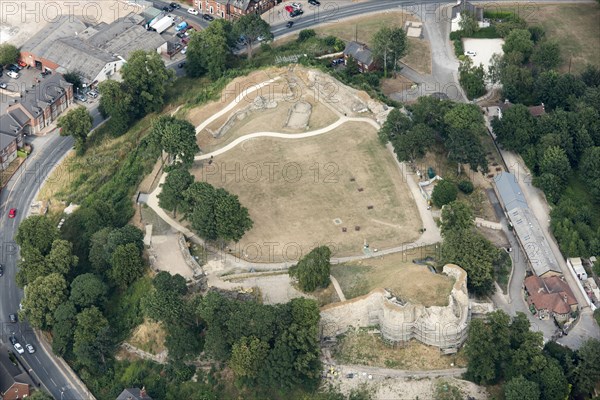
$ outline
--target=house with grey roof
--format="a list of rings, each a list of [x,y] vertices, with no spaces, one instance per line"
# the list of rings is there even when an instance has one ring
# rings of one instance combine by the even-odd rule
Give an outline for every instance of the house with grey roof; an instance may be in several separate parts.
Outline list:
[[[549,244],[544,235],[541,227],[530,209],[517,180],[516,176],[510,173],[503,172],[494,178],[494,188],[507,217],[515,233],[515,236],[526,256],[529,265],[536,275],[540,277],[546,277],[563,274],[560,267],[552,252]]]
[[[31,89],[25,90],[20,100],[14,100],[14,103],[9,105],[7,109],[7,113],[15,123],[11,125],[10,121],[6,119],[8,126],[18,126],[22,134],[38,134],[45,128],[54,122],[64,110],[66,110],[73,102],[73,85],[65,81],[61,74],[52,74],[41,80]]]
[[[484,27],[489,26],[489,23],[484,21],[483,15],[484,11],[482,7],[478,7],[469,2],[465,0],[458,0],[456,5],[452,7],[451,22],[451,30],[452,32],[460,30],[460,24],[463,16],[469,14],[473,16],[478,23],[479,27]]]
[[[32,37],[23,47],[21,51],[21,57],[24,62],[31,66],[39,69],[62,73],[78,72],[82,77],[85,84],[94,84],[110,78],[117,73],[134,50],[155,51],[159,53],[166,52],[166,41],[156,32],[147,30],[142,26],[146,22],[144,17],[130,12],[127,16],[118,19],[111,24],[101,23],[91,27],[74,16],[64,16],[48,24],[37,34]]]
[[[348,59],[352,58],[357,62],[360,72],[368,72],[372,71],[376,69],[376,65],[372,51],[364,44],[358,42],[352,41],[347,43],[345,48],[343,52],[344,56],[344,61],[347,66]]]
[[[0,115],[0,170],[5,170],[17,156],[17,149],[23,146],[23,126],[9,114]]]
[[[127,388],[123,390],[116,400],[152,400],[151,396],[148,396],[146,391],[144,387],[142,389],[136,388]]]

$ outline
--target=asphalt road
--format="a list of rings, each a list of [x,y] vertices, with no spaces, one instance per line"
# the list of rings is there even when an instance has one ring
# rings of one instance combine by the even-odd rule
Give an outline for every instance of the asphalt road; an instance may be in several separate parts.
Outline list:
[[[81,400],[87,398],[86,392],[68,378],[56,362],[54,356],[44,351],[33,331],[26,322],[9,323],[9,314],[18,312],[23,292],[15,283],[16,265],[19,256],[18,249],[13,239],[19,224],[27,216],[29,207],[49,174],[73,146],[73,139],[69,137],[60,137],[56,131],[45,136],[37,137],[26,137],[25,141],[33,146],[33,153],[0,193],[0,241],[2,245],[0,261],[5,267],[4,276],[0,277],[0,321],[2,321],[2,330],[0,338],[9,350],[14,350],[7,338],[13,334],[23,346],[27,343],[32,344],[37,351],[33,354],[26,353],[17,356],[25,370],[28,371],[35,384],[39,383],[57,399]],[[98,125],[102,119],[94,106],[91,111],[94,118],[94,126]],[[9,219],[7,215],[10,208],[17,208],[15,219]]]

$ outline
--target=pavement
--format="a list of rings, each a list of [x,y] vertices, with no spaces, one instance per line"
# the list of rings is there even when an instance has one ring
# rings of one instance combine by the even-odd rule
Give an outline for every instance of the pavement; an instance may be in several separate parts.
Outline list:
[[[26,137],[24,142],[32,144],[33,151],[0,194],[0,241],[2,245],[0,261],[5,267],[4,276],[0,278],[0,321],[3,321],[0,340],[12,349],[7,337],[13,333],[22,344],[31,343],[37,351],[33,354],[16,355],[35,382],[44,388],[56,398],[66,400],[79,400],[89,398],[87,389],[79,384],[78,380],[51,352],[47,344],[40,343],[33,329],[25,321],[14,324],[7,323],[9,314],[18,312],[23,292],[15,283],[16,266],[19,255],[18,247],[13,239],[20,222],[27,217],[29,206],[33,201],[42,185],[54,168],[59,168],[62,160],[73,146],[73,139],[69,137],[61,137],[56,130],[46,136]],[[94,119],[94,126],[98,125],[102,120],[95,106],[90,105]],[[17,208],[16,218],[8,219],[7,214],[10,208]]]

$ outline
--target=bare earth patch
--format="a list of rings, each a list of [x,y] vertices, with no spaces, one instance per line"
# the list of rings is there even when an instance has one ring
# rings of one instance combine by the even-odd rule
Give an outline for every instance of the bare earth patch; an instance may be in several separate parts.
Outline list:
[[[161,323],[160,323],[146,319],[145,321],[136,328],[127,342],[136,347],[149,353],[156,355],[164,351],[165,347],[164,343],[166,337],[166,333]]]
[[[254,226],[235,247],[234,251],[249,261],[262,262],[294,261],[317,245],[330,244],[336,257],[361,254],[365,239],[374,247],[382,249],[417,239],[420,222],[412,196],[397,168],[392,155],[378,142],[376,130],[366,123],[351,122],[320,136],[290,141],[270,138],[252,139],[215,158],[209,170],[199,163],[191,170],[197,180],[204,180],[238,195],[242,204],[249,209]]]
[[[443,274],[436,274],[430,271],[427,266],[413,264],[412,259],[433,255],[436,250],[434,245],[427,248],[418,248],[366,260],[332,266],[331,273],[338,281],[345,296],[349,299],[364,295],[377,288],[383,288],[391,290],[398,297],[409,302],[421,304],[427,307],[432,306],[444,306],[448,305],[448,299],[454,280]]]
[[[369,333],[364,329],[360,329],[353,332],[349,332],[340,339],[334,351],[334,356],[338,362],[344,364],[363,365],[408,370],[427,370],[450,369],[452,364],[457,368],[467,366],[467,361],[462,350],[452,355],[443,355],[438,348],[425,345],[415,340],[409,342],[405,344],[397,344],[393,345],[387,344],[380,338],[379,334]]]
[[[414,83],[402,75],[397,74],[395,78],[382,79],[381,84],[383,93],[388,96],[393,93],[397,93],[402,92],[411,88]]]

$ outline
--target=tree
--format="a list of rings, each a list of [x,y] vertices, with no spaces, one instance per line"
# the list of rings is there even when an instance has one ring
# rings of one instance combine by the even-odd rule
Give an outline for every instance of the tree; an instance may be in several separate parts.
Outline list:
[[[535,379],[539,385],[541,392],[541,399],[545,400],[560,399],[565,399],[568,397],[570,390],[569,384],[562,369],[556,360],[548,360],[546,367],[542,370],[538,377]]]
[[[540,400],[540,392],[539,388],[537,384],[526,379],[522,376],[519,376],[512,379],[505,384],[504,389],[504,395],[506,400]]]
[[[72,71],[63,75],[63,77],[67,82],[72,84],[73,85],[73,89],[77,90],[82,88],[83,83],[81,79],[81,74],[77,71]]]
[[[505,62],[503,56],[495,52],[490,59],[490,61],[487,73],[487,77],[493,85],[501,81],[501,76],[503,68],[505,68]]]
[[[502,119],[494,118],[491,123],[493,130],[497,137],[499,142],[508,150],[521,150],[527,146],[534,143],[538,136],[536,119],[531,114],[526,106],[522,104],[516,104],[502,112]]]
[[[473,319],[470,324],[468,338],[465,345],[465,351],[468,361],[466,376],[471,380],[478,384],[486,384],[492,382],[496,379],[496,373],[495,360],[493,356],[495,353],[494,346],[490,339],[492,333],[490,328],[482,319]]]
[[[531,69],[507,63],[502,68],[500,72],[500,79],[503,85],[502,92],[504,98],[509,100],[514,103],[530,104],[533,102],[534,80]]]
[[[460,15],[459,27],[462,32],[464,37],[469,37],[479,30],[478,22],[472,12],[462,11]]]
[[[386,144],[395,137],[399,134],[404,134],[410,130],[413,125],[413,122],[403,110],[398,108],[395,108],[391,110],[386,119],[378,134],[380,140],[382,144]]]
[[[169,358],[173,360],[187,360],[195,357],[200,353],[202,349],[201,334],[200,330],[195,327],[185,324],[180,321],[166,325],[167,331],[167,335],[165,339],[165,345],[168,350]]]
[[[243,36],[244,38],[248,53],[248,59],[252,59],[252,48],[259,37],[269,40],[273,40],[273,35],[270,29],[270,25],[264,20],[263,20],[259,14],[251,13],[241,17],[234,22],[233,29],[237,37]]]
[[[542,173],[539,177],[534,177],[533,182],[535,186],[539,187],[543,191],[547,198],[548,202],[555,204],[559,201],[563,193],[566,186],[565,181],[559,177],[551,173]]]
[[[474,189],[474,186],[472,182],[468,180],[460,180],[457,185],[459,190],[467,195],[472,193]]]
[[[173,212],[176,217],[177,207],[185,201],[184,193],[194,181],[194,177],[184,168],[173,168],[168,174],[162,187],[161,193],[158,195],[159,201],[159,206],[162,208]]]
[[[230,21],[221,20],[217,20],[205,29],[199,32],[197,36],[201,42],[203,47],[202,51],[204,55],[203,62],[203,67],[211,79],[215,80],[222,76],[227,67],[227,60],[231,52],[229,46],[227,38],[228,32],[232,30]]]
[[[394,136],[392,143],[396,155],[399,161],[413,161],[418,158],[423,157],[428,149],[431,147],[435,140],[435,133],[433,129],[426,125],[421,123],[415,125],[409,130],[404,133],[400,133]]]
[[[346,77],[350,79],[354,76],[355,76],[361,73],[361,71],[357,61],[350,55],[346,58],[345,65],[346,67],[343,72]]]
[[[125,90],[121,83],[113,80],[107,80],[100,83],[98,87],[100,94],[99,109],[104,117],[111,117],[107,123],[114,136],[118,136],[126,132],[134,117],[132,110],[133,102],[133,98],[132,94]]]
[[[447,232],[467,229],[471,229],[474,225],[474,215],[470,206],[466,203],[462,201],[453,201],[442,208],[441,219],[441,232],[444,236]]]
[[[330,282],[330,262],[331,250],[326,246],[321,246],[314,249],[300,260],[297,265],[296,265],[289,270],[290,275],[298,279],[299,288],[306,292],[311,292],[319,288],[324,288],[328,286]]]
[[[18,48],[12,44],[6,43],[2,43],[4,44],[0,44],[0,67],[9,64],[16,63],[20,56],[20,52]]]
[[[73,244],[70,242],[65,240],[57,239],[52,244],[51,250],[45,259],[46,273],[59,273],[66,276],[71,270],[71,269],[77,265],[78,261],[78,257],[72,254],[73,252]]]
[[[71,283],[70,300],[81,309],[89,307],[93,305],[100,306],[105,302],[108,289],[105,283],[95,275],[91,273],[88,273],[77,276]]]
[[[299,42],[303,42],[317,35],[315,30],[313,29],[304,29],[299,32],[299,33],[297,41]]]
[[[458,194],[458,190],[456,186],[453,182],[446,180],[442,180],[437,182],[432,192],[431,199],[434,205],[439,208],[443,206],[456,200]]]
[[[77,311],[74,304],[70,301],[64,303],[59,305],[54,312],[54,320],[55,322],[52,329],[52,348],[54,353],[60,356],[63,356],[71,351],[74,332],[75,328]]]
[[[30,216],[20,223],[15,240],[17,244],[21,247],[21,252],[28,252],[33,249],[38,250],[41,255],[46,255],[49,251],[54,240],[58,238],[59,234],[55,224],[47,218],[43,216]]]
[[[141,258],[139,249],[132,243],[122,245],[118,245],[113,254],[112,253],[110,276],[114,284],[122,289],[124,289],[144,274],[145,267]]]
[[[478,167],[487,168],[487,162],[481,141],[481,137],[485,134],[485,126],[483,117],[478,106],[471,104],[458,104],[445,114],[444,119],[446,126],[446,137],[444,141],[445,146],[449,153],[449,158],[459,164],[469,164],[472,170],[477,171]]]
[[[412,115],[412,119],[415,124],[421,123],[430,126],[436,133],[441,135],[445,133],[446,127],[444,117],[448,111],[454,107],[454,103],[448,100],[443,100],[430,96],[423,96],[418,98],[417,103],[407,106]]]
[[[174,72],[166,67],[159,54],[155,51],[147,52],[140,50],[131,53],[126,64],[124,64],[121,70],[121,75],[123,79],[123,84],[132,98],[132,111],[135,117],[138,118],[153,112],[160,111],[164,103],[165,83],[169,83],[174,76]]]
[[[75,140],[78,153],[83,154],[85,143],[88,135],[92,128],[93,118],[85,107],[78,107],[69,111],[63,116],[59,117],[57,125],[60,129],[61,136],[72,136]]]
[[[162,150],[169,154],[175,165],[181,164],[186,167],[190,167],[193,162],[195,154],[200,150],[197,144],[196,137],[195,127],[187,121],[170,116],[162,116],[154,121],[150,135],[152,141],[158,145]]]
[[[395,72],[396,70],[398,61],[405,55],[408,49],[408,40],[405,31],[400,27],[381,27],[375,34],[373,38],[373,44],[372,49],[375,57],[384,67],[384,77],[387,77],[387,69],[391,67]]]
[[[578,394],[585,396],[591,395],[596,385],[600,380],[600,341],[593,338],[588,338],[582,345],[576,353],[578,361],[574,373],[574,385]]]
[[[186,306],[180,294],[170,290],[167,291],[155,289],[146,295],[141,302],[145,315],[154,320],[164,322],[170,325],[180,323],[186,316]]]
[[[23,308],[22,313],[26,316],[32,327],[43,329],[49,329],[54,323],[54,313],[58,306],[67,301],[67,284],[63,276],[57,273],[39,277],[27,286],[27,296],[22,300]]]
[[[526,29],[514,29],[507,36],[503,45],[503,50],[506,55],[507,53],[507,59],[514,64],[521,64],[527,61],[533,49],[534,45],[533,41],[531,39],[531,33]],[[508,56],[512,52],[512,57]]]
[[[586,180],[591,193],[599,204],[600,202],[600,146],[595,146],[587,149],[583,154],[580,164],[579,170],[581,174]]]
[[[556,176],[564,183],[568,179],[571,168],[568,157],[563,149],[557,146],[551,146],[545,150],[540,161],[540,170],[541,174],[547,173],[548,174],[552,174]]]
[[[229,361],[229,366],[234,372],[238,378],[244,378],[255,379],[258,375],[260,369],[264,363],[268,354],[269,346],[255,337],[242,337],[240,340],[233,344],[231,352],[231,357]]]
[[[110,331],[108,322],[99,309],[94,306],[85,309],[77,315],[77,325],[74,333],[73,348],[73,353],[76,358],[77,363],[96,373],[103,370],[106,365],[108,356],[112,348]]]
[[[250,219],[248,209],[240,204],[238,196],[229,193],[223,189],[219,188],[215,193],[216,196],[214,210],[217,223],[217,234],[219,238],[228,241],[233,241],[237,242],[242,238],[246,231],[250,230],[254,222]]]
[[[560,50],[558,43],[553,41],[545,41],[540,43],[534,48],[531,60],[535,65],[541,68],[546,70],[555,69],[559,65],[561,61]]]
[[[44,392],[40,390],[35,390],[28,396],[28,400],[53,400],[53,397],[45,392]]]
[[[168,272],[164,271],[160,271],[154,278],[152,282],[153,286],[160,292],[166,292],[170,291],[180,295],[184,295],[187,294],[188,290],[185,278],[178,274],[172,275]]]
[[[467,96],[471,100],[483,96],[486,92],[484,79],[486,74],[482,64],[478,66],[473,66],[470,58],[468,58],[461,62],[459,68],[459,81]]]
[[[600,86],[600,68],[590,64],[588,64],[585,69],[581,74],[581,79],[585,84],[586,86],[591,87],[596,87]]]

